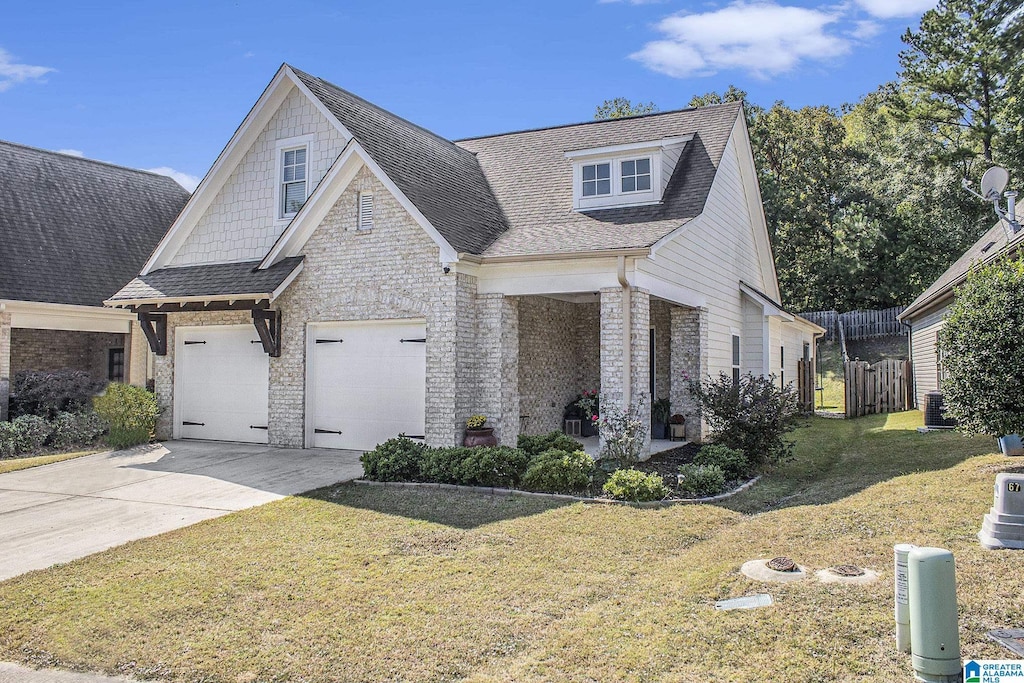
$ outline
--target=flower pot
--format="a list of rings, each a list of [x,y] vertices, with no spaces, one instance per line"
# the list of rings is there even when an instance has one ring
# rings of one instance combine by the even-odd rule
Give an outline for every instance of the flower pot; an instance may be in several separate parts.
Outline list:
[[[670,432],[670,439],[674,441],[677,440],[685,440],[685,424],[669,424]]]
[[[583,419],[581,425],[581,436],[586,437],[598,436],[598,429],[595,423],[589,419]]]
[[[651,432],[651,438],[655,440],[664,440],[666,437],[666,431],[667,425],[662,422],[653,422]]]
[[[1016,434],[1011,434],[998,438],[999,447],[1004,456],[1024,456],[1024,445],[1020,436]]]
[[[479,429],[466,429],[464,439],[463,445],[468,447],[485,446],[497,446],[498,442],[493,433],[493,428],[483,428]]]

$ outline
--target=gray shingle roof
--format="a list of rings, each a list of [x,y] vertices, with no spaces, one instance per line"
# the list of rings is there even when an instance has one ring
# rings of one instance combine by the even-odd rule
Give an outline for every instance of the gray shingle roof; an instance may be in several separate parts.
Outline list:
[[[972,265],[977,262],[987,262],[1004,253],[1019,249],[1024,242],[1024,231],[1012,236],[1008,242],[1007,235],[1010,230],[1008,225],[1000,220],[991,228],[932,284],[899,315],[900,319],[907,319],[928,308],[929,304],[943,298],[965,279]]]
[[[501,256],[647,247],[701,213],[731,132],[743,108],[739,102],[720,105],[456,141],[458,145],[474,152],[508,221],[509,227],[482,255]],[[563,156],[568,151],[650,141],[695,133],[687,144],[666,189],[662,205],[577,212],[572,211],[572,162]]]
[[[456,251],[479,254],[508,228],[505,219],[473,154],[438,136],[328,82],[290,66],[298,77],[355,138],[398,187]]]
[[[190,194],[169,177],[0,141],[0,299],[98,306],[140,271],[143,265],[183,207]]]
[[[108,300],[112,303],[152,299],[172,299],[203,296],[220,297],[235,294],[271,295],[303,261],[302,255],[284,259],[267,269],[257,270],[260,260],[244,262],[190,266],[159,269],[135,278]]]

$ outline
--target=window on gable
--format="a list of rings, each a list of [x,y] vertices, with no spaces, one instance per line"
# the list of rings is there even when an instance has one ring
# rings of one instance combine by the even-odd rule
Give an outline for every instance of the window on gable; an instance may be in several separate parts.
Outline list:
[[[306,147],[282,150],[281,211],[281,217],[295,215],[307,198],[307,151]]]
[[[597,164],[582,165],[582,193],[584,197],[607,195],[611,194],[611,163],[597,163]]]
[[[740,379],[741,347],[739,335],[732,335],[732,375],[734,384],[738,386]]]
[[[624,193],[647,191],[651,190],[651,158],[640,158],[620,162],[621,174],[621,192]]]
[[[373,193],[369,192],[360,192],[358,195],[358,222],[357,229],[362,230],[371,230],[373,227],[373,216],[374,200]]]

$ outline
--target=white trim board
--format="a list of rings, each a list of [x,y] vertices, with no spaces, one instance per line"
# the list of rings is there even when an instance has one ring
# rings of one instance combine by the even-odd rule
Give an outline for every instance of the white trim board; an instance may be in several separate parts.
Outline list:
[[[127,311],[85,306],[36,302],[7,301],[0,301],[0,309],[11,315],[11,327],[18,329],[36,329],[115,333],[126,334],[131,332],[131,326],[135,318],[134,314]]]

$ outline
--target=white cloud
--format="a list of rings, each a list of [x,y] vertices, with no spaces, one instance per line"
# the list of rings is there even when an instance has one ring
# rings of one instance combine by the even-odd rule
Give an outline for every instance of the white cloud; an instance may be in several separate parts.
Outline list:
[[[145,170],[161,175],[167,176],[175,180],[183,187],[190,192],[194,191],[202,179],[193,175],[178,171],[172,168],[164,166]]]
[[[62,154],[75,157],[84,157],[84,152],[80,150],[72,149],[59,149],[55,152]]]
[[[761,78],[790,71],[802,62],[822,60],[842,55],[850,50],[850,41],[825,29],[840,19],[839,15],[821,10],[778,5],[773,2],[746,2],[739,0],[723,8],[702,13],[672,15],[662,20],[657,27],[665,36],[662,40],[652,41],[631,56],[653,70],[675,77],[713,74],[721,70],[743,69]]]
[[[56,70],[50,67],[36,66],[15,62],[15,57],[0,47],[0,93],[17,84],[30,80],[36,80]]]
[[[882,19],[888,19],[902,17],[918,16],[924,12],[935,7],[937,0],[856,0],[857,4],[872,16]]]
[[[866,40],[872,38],[880,33],[883,29],[882,25],[878,22],[866,20],[856,21],[854,29],[850,33],[851,36],[860,40]]]

